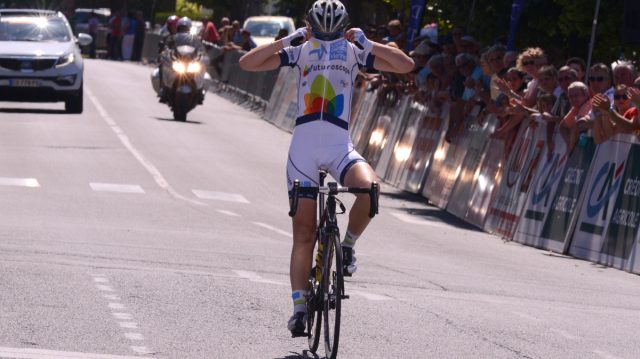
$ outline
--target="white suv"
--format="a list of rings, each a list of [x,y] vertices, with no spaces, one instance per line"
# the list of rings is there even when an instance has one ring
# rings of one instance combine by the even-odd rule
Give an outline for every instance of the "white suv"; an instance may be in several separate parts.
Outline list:
[[[0,10],[0,101],[47,102],[65,101],[65,111],[72,113],[83,113],[83,62],[78,45],[87,46],[92,40],[89,35],[79,34],[78,39],[74,36],[67,20],[62,13],[43,10]]]

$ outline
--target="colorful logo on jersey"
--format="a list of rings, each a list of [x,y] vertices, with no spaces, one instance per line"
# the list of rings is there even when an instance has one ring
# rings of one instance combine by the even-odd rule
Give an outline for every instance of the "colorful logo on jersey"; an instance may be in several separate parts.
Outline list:
[[[311,68],[307,65],[306,64],[303,70],[303,76],[305,77],[311,72]]]
[[[336,96],[335,91],[330,81],[322,75],[318,75],[312,83],[310,93],[305,94],[304,98],[305,102],[305,115],[315,113],[324,112],[336,117],[341,116],[344,108],[344,95],[342,94]]]
[[[347,61],[347,43],[346,39],[341,41],[335,42],[330,45],[330,60],[338,60]]]
[[[318,60],[322,60],[327,51],[324,45],[314,41],[313,42],[312,40],[311,45],[314,50],[310,50],[309,55],[317,54],[316,55],[318,56]]]

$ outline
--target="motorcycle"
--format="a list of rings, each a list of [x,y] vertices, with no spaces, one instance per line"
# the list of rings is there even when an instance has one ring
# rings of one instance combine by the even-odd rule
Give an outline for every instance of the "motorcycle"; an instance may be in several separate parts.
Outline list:
[[[160,57],[160,63],[161,69],[156,69],[152,72],[151,77],[152,84],[154,89],[160,98],[160,102],[165,103],[169,105],[173,113],[174,120],[184,122],[188,113],[198,105],[203,103],[205,95],[211,84],[212,80],[206,69],[208,63],[208,59],[205,54],[197,50],[194,46],[186,45],[182,45],[172,49],[167,49],[163,51]]]

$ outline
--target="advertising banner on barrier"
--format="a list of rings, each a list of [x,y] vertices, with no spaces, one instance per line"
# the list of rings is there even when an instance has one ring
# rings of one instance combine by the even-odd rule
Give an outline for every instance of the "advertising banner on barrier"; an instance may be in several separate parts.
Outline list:
[[[461,219],[465,219],[471,202],[470,200],[477,184],[477,176],[478,170],[486,153],[485,149],[488,143],[489,137],[494,131],[498,122],[495,116],[488,116],[480,119],[480,123],[474,118],[467,129],[470,137],[465,157],[461,165],[458,178],[451,195],[446,210]]]
[[[384,130],[378,158],[374,162],[370,162],[376,173],[381,178],[387,180],[386,173],[393,156],[394,146],[403,129],[406,125],[406,115],[409,111],[409,105],[411,101],[410,96],[402,96],[400,100],[387,113],[390,121],[387,128]]]
[[[398,110],[407,100],[403,98],[399,98],[396,90],[389,90],[379,102],[380,111],[376,113],[376,117],[372,119],[370,128],[368,141],[366,141],[366,137],[362,139],[365,144],[361,155],[369,162],[373,169],[377,171],[378,164],[385,148],[393,139],[394,133],[397,129],[395,121],[399,114]]]
[[[404,114],[400,130],[395,142],[391,144],[393,149],[392,154],[385,172],[384,179],[392,185],[398,187],[403,170],[405,168],[418,134],[420,124],[422,123],[422,112],[424,106],[416,102],[411,101],[408,105],[408,107]]]
[[[567,145],[562,136],[556,131],[553,140],[553,151],[542,159],[535,176],[527,198],[523,213],[514,236],[514,241],[539,247],[545,247],[540,243],[544,241],[540,235],[547,216],[550,211],[553,199],[560,184],[569,156]]]
[[[573,228],[579,214],[586,182],[589,176],[596,150],[596,146],[592,138],[588,137],[584,142],[577,145],[570,154],[568,158],[555,194],[546,215],[544,224],[537,240],[532,237],[522,242],[554,251],[564,253],[573,235]]]
[[[297,93],[297,85],[298,77],[295,73],[296,70],[288,67],[282,67],[276,86],[281,87],[281,93],[278,100],[279,101],[276,105],[276,111],[274,112],[272,122],[277,126],[283,129],[290,131],[295,127],[295,120],[298,114]]]
[[[420,110],[416,138],[413,146],[404,166],[399,183],[399,188],[415,193],[421,193],[423,185],[428,173],[432,159],[436,149],[443,140],[446,128],[447,128],[448,106],[444,106],[439,117],[424,106]]]
[[[367,137],[367,142],[370,133],[369,128],[371,124],[371,119],[375,118],[375,112],[378,108],[378,91],[368,91],[362,96],[361,104],[353,114],[349,122],[349,128],[351,135],[352,141],[358,152],[362,153],[362,149],[359,145],[362,140],[362,137]]]
[[[512,239],[522,210],[524,206],[530,183],[540,160],[545,154],[546,124],[536,117],[532,117],[522,124],[503,174],[496,196],[491,204],[484,228],[488,233],[496,233],[507,239]]]
[[[640,159],[639,142],[634,135],[620,134],[607,141],[599,146],[585,193],[585,196],[570,249],[570,254],[576,257],[609,265],[628,270],[632,270],[631,255],[635,245],[640,217],[640,202],[637,197],[640,193],[640,163],[636,162]]]
[[[450,143],[443,141],[440,146],[436,151],[433,158],[432,169],[429,173],[423,194],[429,201],[438,207],[444,209],[446,207],[460,171],[460,167],[465,157],[471,135],[469,131],[469,121],[473,122],[477,113],[466,119],[463,124],[464,128]]]

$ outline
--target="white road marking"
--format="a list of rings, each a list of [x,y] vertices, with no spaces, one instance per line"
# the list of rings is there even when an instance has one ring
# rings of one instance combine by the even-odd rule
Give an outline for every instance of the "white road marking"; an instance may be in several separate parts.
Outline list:
[[[263,228],[268,229],[272,231],[288,237],[291,238],[292,238],[292,233],[282,230],[268,224],[260,222],[251,222],[254,224]]]
[[[25,348],[16,348],[0,347],[0,357],[4,358],[21,359],[141,359],[141,356],[126,356],[103,354],[79,352],[57,351],[41,349]],[[149,356],[144,358],[152,359]],[[145,352],[144,354],[149,354],[149,352]]]
[[[98,290],[112,292],[115,290],[111,287],[106,285],[101,285],[99,284],[95,286]]]
[[[142,354],[151,354],[152,352],[144,346],[131,346],[131,349],[135,352]]]
[[[94,282],[99,283],[108,283],[108,279],[103,277],[95,277],[93,278]]]
[[[133,318],[131,314],[127,313],[117,312],[112,313],[112,314],[116,319],[123,320],[132,320]]]
[[[125,308],[123,304],[119,303],[112,302],[108,304],[108,307],[111,309],[118,309],[120,310]]]
[[[127,339],[139,341],[144,340],[144,338],[142,334],[138,333],[124,333],[124,335]]]
[[[347,289],[346,291],[351,293],[357,295],[361,296],[369,300],[376,301],[380,301],[391,300],[394,299],[390,297],[385,295],[376,294],[364,292],[356,290],[349,290]]]
[[[443,228],[448,229],[452,229],[455,228],[442,222],[429,220],[419,217],[403,213],[391,212],[391,215],[402,221],[406,223]]]
[[[138,329],[138,324],[134,322],[118,322],[119,326],[123,328],[134,329]]]
[[[203,199],[223,201],[241,203],[248,204],[250,203],[245,197],[240,194],[220,192],[213,191],[197,190],[191,190],[198,198]]]
[[[594,350],[593,352],[602,358],[607,359],[620,359],[620,357],[615,356],[604,351],[598,350]]]
[[[12,178],[0,177],[0,185],[7,186],[31,187],[30,188],[40,187],[40,185],[36,178]]]
[[[144,157],[141,152],[136,149],[115,121],[114,121],[89,88],[85,87],[84,89],[88,97],[92,102],[103,119],[111,128],[121,142],[138,161],[151,175],[158,186],[167,191],[172,197],[200,206],[207,206],[207,204],[202,202],[196,201],[185,197],[176,192],[153,163]]]
[[[234,212],[226,210],[216,209],[216,211],[222,214],[223,214],[234,217],[240,217],[240,215]]]
[[[242,278],[247,279],[253,282],[254,282],[279,285],[283,286],[287,286],[290,284],[288,283],[281,282],[265,279],[258,275],[256,272],[240,270],[233,270],[234,274],[235,273]]]
[[[117,295],[111,294],[104,294],[103,297],[107,299],[115,301],[119,301],[120,299],[121,298]]]
[[[137,185],[121,184],[99,183],[90,183],[90,187],[95,191],[102,192],[112,192],[127,193],[144,194],[145,192],[141,186]]]

